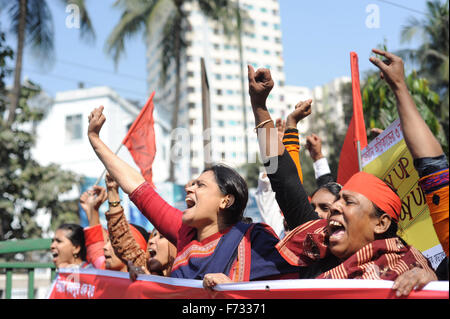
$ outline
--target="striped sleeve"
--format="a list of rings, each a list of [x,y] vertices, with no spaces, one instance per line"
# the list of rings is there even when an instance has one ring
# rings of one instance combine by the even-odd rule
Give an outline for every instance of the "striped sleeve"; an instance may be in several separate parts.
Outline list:
[[[423,177],[419,180],[419,184],[425,194],[434,228],[441,244],[447,256],[449,256],[449,168],[433,173]]]
[[[300,160],[299,153],[300,150],[299,133],[297,129],[287,129],[283,137],[283,143],[286,149],[293,160],[296,166],[299,177],[302,184],[303,184],[303,177]]]

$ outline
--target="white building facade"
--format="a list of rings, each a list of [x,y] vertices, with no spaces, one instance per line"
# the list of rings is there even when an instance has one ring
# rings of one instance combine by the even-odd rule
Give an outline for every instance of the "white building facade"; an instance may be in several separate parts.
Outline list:
[[[131,125],[137,117],[143,106],[137,106],[120,97],[116,92],[107,87],[95,87],[57,93],[52,103],[46,106],[44,119],[35,127],[36,144],[32,151],[33,158],[42,165],[53,163],[60,165],[62,169],[69,170],[85,178],[85,185],[80,185],[79,190],[75,189],[69,194],[65,194],[70,198],[77,198],[84,189],[93,185],[105,170],[103,164],[98,158],[93,150],[87,137],[88,117],[94,108],[104,105],[105,122],[100,133],[102,141],[123,160],[137,170],[139,170],[127,148],[121,144]],[[165,183],[168,175],[168,163],[164,149],[169,147],[168,130],[161,122],[158,117],[158,113],[155,109],[154,113],[155,125],[155,138],[158,144],[155,159],[153,165],[153,181],[163,198],[170,203],[174,205],[174,192],[181,193],[176,185]],[[138,224],[150,228],[150,224],[142,217],[135,207],[129,200],[128,196],[122,193],[123,206],[127,217],[133,219],[134,214]],[[48,216],[41,216],[41,224],[46,229],[50,221]],[[103,204],[101,212],[107,210],[107,205]],[[104,184],[104,174],[99,184]]]
[[[140,169],[136,165],[127,148],[120,146],[130,127],[138,115],[142,107],[137,106],[120,97],[116,92],[107,87],[95,87],[57,93],[52,104],[45,112],[44,118],[38,125],[36,131],[36,145],[33,150],[33,156],[40,164],[45,165],[52,163],[57,163],[64,169],[70,170],[83,176],[94,178],[99,177],[104,170],[104,166],[98,158],[92,148],[87,137],[88,119],[89,114],[97,107],[104,106],[104,113],[106,121],[99,135],[106,145],[115,153],[119,148],[118,156],[136,169]],[[166,165],[163,151],[157,150],[154,166],[153,182],[165,182]],[[156,141],[164,142],[166,136],[164,132],[168,129],[161,125],[157,118],[157,112],[154,112]]]

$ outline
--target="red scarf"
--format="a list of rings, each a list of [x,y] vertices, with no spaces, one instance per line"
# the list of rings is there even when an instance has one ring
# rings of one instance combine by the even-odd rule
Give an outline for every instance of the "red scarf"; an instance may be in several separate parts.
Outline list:
[[[344,261],[338,266],[318,276],[317,279],[370,279],[395,280],[398,276],[415,267],[418,267],[434,273],[427,260],[419,251],[412,247],[403,245],[398,237],[393,238],[376,240],[360,249],[354,254]],[[278,243],[276,247],[280,253],[291,265],[300,266],[309,266],[313,262],[330,256],[331,254],[325,241],[327,220],[316,220],[303,224],[292,231],[283,240]]]

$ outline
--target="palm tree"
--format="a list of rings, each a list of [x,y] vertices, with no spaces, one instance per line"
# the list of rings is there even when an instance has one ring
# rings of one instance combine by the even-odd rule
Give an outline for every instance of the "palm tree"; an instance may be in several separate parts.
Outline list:
[[[441,123],[444,127],[448,138],[448,121],[449,99],[448,87],[449,81],[449,1],[442,2],[438,0],[427,1],[427,10],[425,18],[421,20],[411,17],[402,30],[402,42],[409,42],[415,38],[419,38],[423,43],[415,50],[404,50],[401,52],[403,57],[417,64],[419,69],[418,74],[428,80],[431,88],[439,94],[443,102],[435,111],[437,116],[441,119]]]
[[[120,7],[123,11],[120,21],[112,31],[106,43],[106,51],[113,59],[117,65],[121,56],[125,51],[125,40],[141,32],[147,42],[159,39],[154,29],[156,25],[163,23],[163,31],[159,36],[162,54],[161,61],[161,80],[162,84],[166,83],[169,66],[174,65],[175,69],[175,95],[171,123],[172,130],[178,127],[178,115],[180,107],[181,81],[181,60],[186,44],[183,31],[189,24],[188,17],[182,8],[187,2],[196,3],[205,16],[219,23],[223,27],[224,33],[230,37],[239,31],[232,25],[236,18],[237,6],[233,1],[228,0],[116,0],[113,6]],[[173,161],[169,163],[169,181],[174,182],[175,178]],[[170,150],[174,147],[175,141],[171,140]]]
[[[54,52],[54,36],[52,16],[46,0],[0,0],[0,7],[8,11],[10,19],[10,32],[16,35],[17,39],[16,59],[14,73],[14,83],[12,91],[8,118],[7,121],[8,126],[11,126],[15,119],[17,106],[19,102],[20,91],[21,87],[21,76],[25,43],[29,45],[37,57],[49,60]],[[81,31],[81,36],[90,36],[95,37],[91,22],[87,12],[84,0],[60,0],[66,4],[73,4],[77,5],[80,11]]]

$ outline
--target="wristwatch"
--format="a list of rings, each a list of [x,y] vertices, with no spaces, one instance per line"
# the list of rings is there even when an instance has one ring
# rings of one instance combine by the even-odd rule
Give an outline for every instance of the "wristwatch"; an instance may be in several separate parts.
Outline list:
[[[110,201],[108,202],[111,207],[116,207],[120,205],[121,201],[119,200],[120,201],[116,201],[110,202]]]

